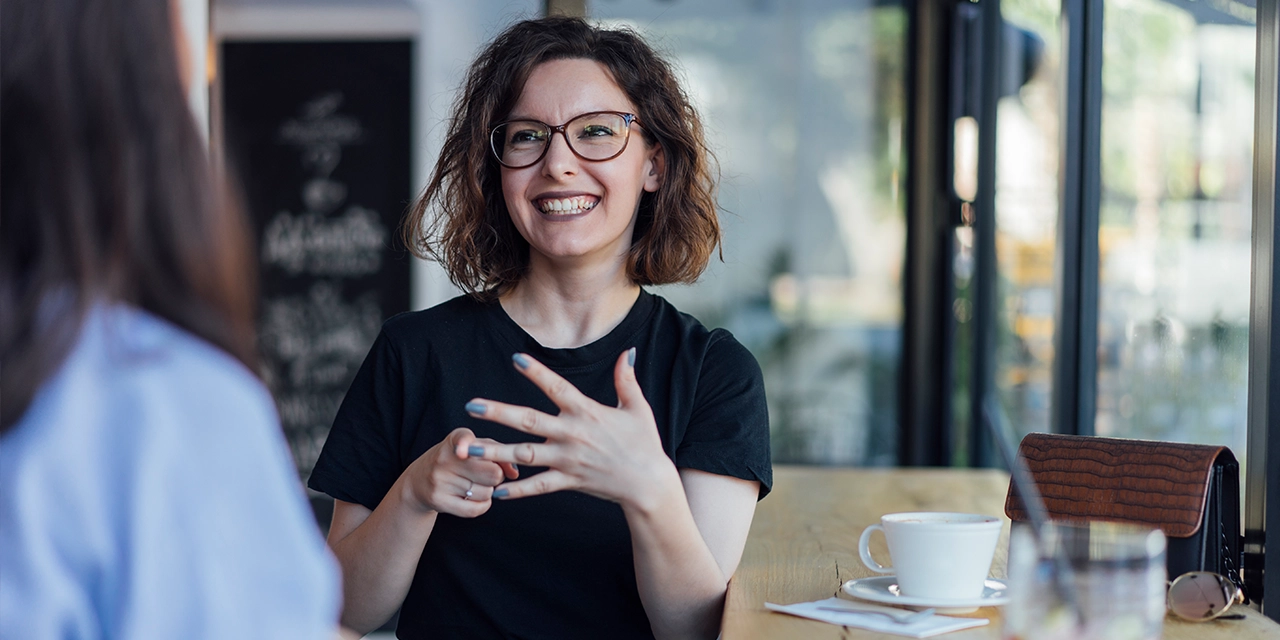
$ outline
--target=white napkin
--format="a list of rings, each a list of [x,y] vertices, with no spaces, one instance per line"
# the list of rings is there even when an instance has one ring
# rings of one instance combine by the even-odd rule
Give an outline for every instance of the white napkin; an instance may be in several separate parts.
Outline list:
[[[963,618],[939,615],[934,615],[921,621],[908,624],[899,623],[886,616],[865,611],[881,609],[900,613],[904,610],[847,600],[833,597],[825,600],[787,605],[780,605],[766,602],[764,606],[770,610],[844,626],[857,627],[874,631],[916,638],[924,638],[954,631],[987,625],[990,621],[984,618]],[[844,608],[848,611],[831,611],[819,607]]]

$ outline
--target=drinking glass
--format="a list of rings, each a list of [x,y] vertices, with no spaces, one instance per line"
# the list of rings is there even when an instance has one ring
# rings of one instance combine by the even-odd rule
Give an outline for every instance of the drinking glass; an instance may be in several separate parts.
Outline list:
[[[1011,532],[1008,570],[1010,601],[1005,611],[1003,636],[1005,640],[1159,640],[1166,608],[1166,540],[1161,530],[1125,524],[1100,522],[1076,525],[1053,523],[1046,526],[1038,546],[1029,526],[1019,525]]]

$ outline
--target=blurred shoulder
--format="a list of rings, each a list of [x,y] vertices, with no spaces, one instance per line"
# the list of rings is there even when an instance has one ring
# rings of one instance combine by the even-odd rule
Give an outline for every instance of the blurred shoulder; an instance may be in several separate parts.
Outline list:
[[[259,419],[275,422],[273,402],[267,389],[257,375],[228,353],[159,317],[130,306],[117,305],[96,309],[87,321],[77,351],[87,360],[81,364],[119,397],[146,405],[172,405],[191,407],[188,412],[209,417],[252,414]]]
[[[159,317],[125,304],[99,304],[91,309],[66,360],[42,386],[21,422],[39,423],[43,432],[69,434],[78,430],[93,440],[106,436],[134,439],[166,432],[199,433],[198,425],[217,425],[216,433],[228,434],[279,430],[272,397],[257,376],[228,353]]]
[[[116,529],[138,490],[172,490],[196,481],[217,460],[247,461],[237,467],[262,466],[260,452],[266,450],[269,469],[284,465],[287,460],[273,402],[265,387],[251,372],[229,354],[162,319],[130,306],[99,304],[90,311],[66,360],[41,386],[24,415],[5,437],[0,452],[0,480],[10,489],[11,508],[24,513],[24,506],[44,504],[52,524],[105,540],[119,533]],[[58,495],[57,509],[48,509],[50,495]],[[109,545],[101,547],[97,556],[110,558]],[[38,529],[38,518],[25,520]]]
[[[201,611],[238,611],[239,618],[207,621],[212,630],[289,620],[292,627],[312,631],[332,626],[338,602],[337,570],[325,553],[289,457],[271,396],[255,375],[229,354],[159,317],[125,305],[99,305],[87,317],[69,357],[40,390],[0,448],[0,537],[15,542],[0,546],[0,565],[24,568],[1,577],[0,608],[38,610],[42,620],[92,620],[101,611],[129,610],[128,618],[149,628],[179,629]],[[84,589],[97,581],[121,586],[103,593]],[[202,637],[244,637],[243,629],[233,634],[212,631]],[[179,637],[170,632],[134,634],[140,637]],[[283,603],[275,593],[290,594]]]

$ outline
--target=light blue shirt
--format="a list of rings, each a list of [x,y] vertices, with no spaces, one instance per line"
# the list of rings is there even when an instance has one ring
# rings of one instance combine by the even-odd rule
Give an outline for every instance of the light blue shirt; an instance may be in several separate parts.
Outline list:
[[[0,638],[15,640],[68,639],[168,639],[331,638],[338,618],[340,591],[337,565],[324,545],[287,452],[272,400],[262,384],[232,357],[166,322],[133,308],[98,306],[90,315],[70,356],[41,389],[18,424],[0,439]]]

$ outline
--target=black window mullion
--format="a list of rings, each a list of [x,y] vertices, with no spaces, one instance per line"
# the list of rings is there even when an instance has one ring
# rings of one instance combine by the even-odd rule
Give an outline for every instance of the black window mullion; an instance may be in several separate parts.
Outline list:
[[[1099,231],[1102,46],[1103,0],[1063,0],[1062,13],[1065,102],[1062,111],[1061,207],[1055,259],[1056,292],[1054,369],[1051,416],[1052,432],[1093,436],[1096,412],[1099,263],[1098,238]]]
[[[996,343],[996,305],[998,269],[996,247],[996,212],[995,208],[997,107],[999,102],[1002,63],[1003,25],[999,0],[981,0],[981,46],[980,75],[978,153],[978,182],[975,202],[974,251],[972,373],[970,387],[970,458],[972,466],[985,467],[997,464],[990,436],[982,427],[984,399],[995,391]]]
[[[911,63],[908,67],[907,166],[907,246],[904,279],[904,330],[900,405],[903,418],[899,436],[899,464],[909,466],[946,466],[951,463],[952,422],[950,412],[950,395],[952,391],[951,361],[954,289],[950,183],[953,156],[948,106],[952,89],[949,85],[950,31],[954,13],[954,0],[915,0],[907,3],[909,14],[908,52]]]
[[[1270,433],[1272,424],[1280,419],[1280,262],[1276,254],[1280,243],[1280,225],[1276,222],[1280,209],[1280,20],[1280,7],[1277,2],[1257,2],[1257,29],[1255,115],[1253,239],[1252,248],[1252,297],[1249,342],[1248,437],[1245,518],[1244,569],[1246,589],[1253,600],[1261,600],[1263,613],[1280,622],[1280,489],[1280,447],[1280,433]]]

